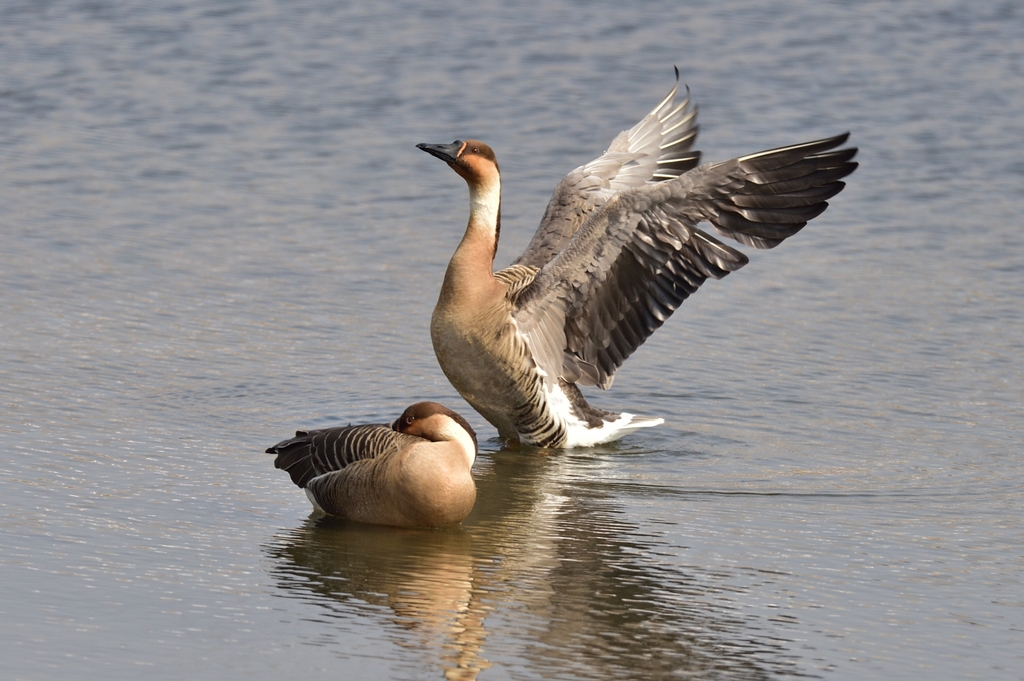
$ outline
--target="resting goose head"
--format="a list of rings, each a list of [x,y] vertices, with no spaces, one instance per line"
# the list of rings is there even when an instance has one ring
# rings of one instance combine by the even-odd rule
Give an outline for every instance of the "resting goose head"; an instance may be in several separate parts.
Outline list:
[[[392,425],[392,429],[403,433],[420,437],[435,442],[447,441],[457,443],[464,452],[471,467],[478,449],[476,434],[474,430],[462,416],[442,405],[434,402],[419,402],[408,407]]]

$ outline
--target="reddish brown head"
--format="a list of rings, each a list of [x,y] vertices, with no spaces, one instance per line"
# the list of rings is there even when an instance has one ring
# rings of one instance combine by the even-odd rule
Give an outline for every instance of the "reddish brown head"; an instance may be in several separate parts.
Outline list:
[[[392,428],[397,431],[435,441],[447,438],[452,422],[465,431],[472,440],[474,453],[477,448],[477,440],[475,431],[463,417],[449,408],[435,402],[421,402],[409,406],[397,420],[392,424]]]
[[[415,146],[420,149],[444,161],[457,173],[472,184],[485,184],[500,172],[498,166],[494,152],[488,145],[476,140],[461,141],[457,140],[450,144],[419,144]]]

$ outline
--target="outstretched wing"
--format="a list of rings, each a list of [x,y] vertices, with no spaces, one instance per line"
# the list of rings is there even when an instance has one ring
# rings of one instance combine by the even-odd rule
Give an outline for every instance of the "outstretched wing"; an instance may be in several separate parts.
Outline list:
[[[766,151],[723,162],[701,166],[671,181],[645,185],[613,197],[593,215],[558,255],[539,271],[530,286],[520,293],[515,317],[542,371],[585,385],[610,386],[617,368],[709,277],[720,278],[748,263],[746,256],[695,227],[701,221],[710,222],[720,234],[755,248],[773,248],[827,208],[827,200],[846,186],[840,179],[854,171],[856,148],[837,149],[849,136],[844,134],[832,138]]]
[[[620,133],[602,156],[570,172],[557,185],[536,233],[524,252],[513,264],[542,267],[564,248],[590,215],[618,193],[649,183],[672,179],[697,166],[701,153],[690,149],[699,131],[696,124],[697,108],[691,105],[688,88],[685,98],[677,106],[674,101],[678,88],[679,72],[676,68],[676,84],[665,98],[646,116],[631,129]]]
[[[405,440],[419,440],[419,438],[394,431],[388,424],[368,424],[309,431],[298,431],[295,437],[281,442],[267,449],[267,453],[276,454],[275,467],[287,471],[295,484],[303,488],[313,478],[328,472],[340,470],[357,461],[376,458],[399,450]]]

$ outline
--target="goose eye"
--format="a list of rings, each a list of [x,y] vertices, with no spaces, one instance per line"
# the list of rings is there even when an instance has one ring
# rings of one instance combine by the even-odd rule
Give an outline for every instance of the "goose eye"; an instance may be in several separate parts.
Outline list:
[[[406,425],[411,425],[415,420],[415,418],[411,416],[407,416],[405,420]]]

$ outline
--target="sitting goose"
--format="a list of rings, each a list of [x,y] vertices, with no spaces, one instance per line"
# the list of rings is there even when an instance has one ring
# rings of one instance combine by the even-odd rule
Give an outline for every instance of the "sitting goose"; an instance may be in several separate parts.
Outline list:
[[[588,405],[577,385],[610,386],[617,368],[709,277],[719,279],[749,262],[745,255],[697,228],[698,222],[710,222],[718,233],[754,248],[773,248],[827,208],[826,200],[844,189],[840,179],[854,171],[856,148],[837,149],[849,134],[770,150],[698,167],[700,152],[689,150],[697,134],[696,111],[687,95],[677,106],[678,69],[675,87],[642,121],[617,136],[602,156],[570,172],[556,187],[538,229],[522,255],[508,269],[492,271],[500,228],[500,173],[494,152],[484,143],[473,140],[417,147],[446,162],[469,185],[470,213],[467,229],[449,264],[431,322],[432,343],[441,368],[458,392],[509,441],[544,447],[590,446],[615,440],[639,428],[660,424],[664,420],[602,410]]]
[[[319,511],[365,523],[410,527],[439,527],[458,523],[469,514],[475,502],[476,490],[471,471],[477,451],[476,434],[470,425],[457,413],[437,403],[421,402],[407,408],[393,424],[361,425],[297,432],[295,437],[281,442],[265,451],[277,455],[274,467],[288,471],[294,484],[304,489],[313,506]]]

